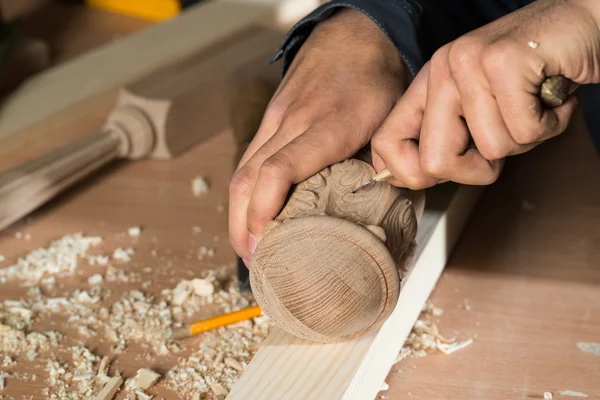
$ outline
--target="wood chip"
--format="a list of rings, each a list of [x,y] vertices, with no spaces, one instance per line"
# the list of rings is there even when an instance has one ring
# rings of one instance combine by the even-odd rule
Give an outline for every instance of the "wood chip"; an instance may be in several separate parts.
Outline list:
[[[559,392],[561,395],[573,397],[581,397],[586,398],[589,396],[585,393],[580,392],[576,391],[568,390],[564,390]]]
[[[230,357],[226,357],[224,360],[225,365],[226,365],[237,370],[241,372],[242,370],[243,372],[244,368],[240,362]]]
[[[181,281],[175,288],[173,292],[173,296],[172,303],[176,305],[180,305],[184,303],[191,294],[193,289],[193,288],[189,281]]]
[[[32,251],[22,258],[18,259],[17,263],[6,268],[0,269],[0,283],[4,283],[11,279],[18,279],[23,281],[28,284],[35,284],[53,275],[62,274],[72,274],[78,265],[79,259],[87,257],[87,251],[92,247],[102,242],[102,238],[98,237],[87,237],[79,233],[71,235],[67,235],[53,242],[46,248],[40,248]]]
[[[161,375],[149,369],[144,368],[137,371],[136,377],[134,378],[136,383],[137,387],[143,389],[148,389],[151,387],[160,379]]]
[[[221,385],[217,383],[215,383],[211,385],[211,389],[216,396],[226,396],[228,393],[228,391]]]
[[[543,396],[544,398],[544,400],[552,400],[553,398],[553,396],[551,392],[544,392]]]
[[[578,344],[577,342],[577,347],[582,351],[588,353],[589,353],[600,356],[600,343],[584,342],[579,342]]]
[[[140,235],[141,233],[141,227],[139,226],[129,227],[128,232],[129,236],[134,237],[136,237]]]
[[[195,197],[196,196],[200,196],[200,195],[208,192],[209,190],[209,185],[207,181],[202,177],[200,176],[196,176],[192,181],[192,191]]]
[[[98,374],[101,375],[106,375],[108,372],[108,368],[109,362],[110,360],[108,356],[104,356],[101,361],[98,370]]]
[[[102,275],[100,274],[95,274],[88,278],[88,284],[92,285],[96,285],[102,283],[103,279]]]
[[[191,283],[195,295],[203,297],[213,295],[214,291],[214,287],[212,283],[205,279],[196,278],[191,281]]]
[[[111,377],[100,392],[96,396],[93,400],[111,400],[119,389],[123,382],[122,378],[118,376],[114,377]]]
[[[136,394],[136,400],[150,400],[154,397],[151,395],[147,394],[142,391],[138,390],[137,389],[134,393]]]
[[[468,299],[464,299],[464,308],[466,311],[470,311],[471,309],[471,307],[468,301]]]
[[[122,248],[118,248],[114,250],[112,257],[115,260],[123,262],[128,262],[131,260],[131,256],[134,254],[134,250],[131,248],[124,249]]]
[[[473,339],[469,339],[467,340],[462,342],[452,343],[451,344],[441,343],[438,339],[438,349],[441,351],[445,354],[449,355],[455,352],[464,348],[473,343]]]

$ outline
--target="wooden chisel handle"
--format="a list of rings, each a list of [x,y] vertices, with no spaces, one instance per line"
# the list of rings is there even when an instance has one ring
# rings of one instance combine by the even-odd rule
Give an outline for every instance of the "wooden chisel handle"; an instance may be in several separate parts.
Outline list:
[[[540,91],[540,98],[542,102],[546,107],[551,108],[562,105],[569,93],[569,90],[572,83],[570,80],[562,75],[550,76],[542,83]]]

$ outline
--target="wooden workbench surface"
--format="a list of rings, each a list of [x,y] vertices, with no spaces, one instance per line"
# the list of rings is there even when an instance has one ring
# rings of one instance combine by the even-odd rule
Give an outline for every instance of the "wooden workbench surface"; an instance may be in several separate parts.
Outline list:
[[[585,393],[592,399],[600,399],[600,354],[583,353],[576,345],[580,342],[600,342],[600,159],[579,117],[567,133],[508,163],[499,181],[487,189],[432,295],[432,302],[446,312],[436,320],[443,335],[475,339],[472,345],[452,355],[431,355],[421,359],[403,361],[395,366],[387,380],[391,388],[385,394],[391,399],[541,399],[544,392],[551,392],[554,399],[570,399],[559,392],[568,390]],[[471,309],[465,310],[465,300]]]
[[[600,342],[600,160],[579,118],[569,132],[508,163],[499,181],[487,190],[432,296],[433,303],[444,310],[444,315],[435,318],[443,335],[475,339],[472,345],[449,356],[435,353],[419,359],[406,359],[395,365],[387,380],[391,388],[379,395],[394,399],[543,399],[543,392],[553,392],[553,399],[574,399],[559,393],[568,390],[587,394],[589,399],[600,398],[600,355],[582,352],[576,345],[580,342]],[[113,167],[43,208],[31,218],[0,235],[0,253],[8,258],[2,267],[31,250],[69,233],[80,231],[107,238],[106,246],[134,247],[137,253],[128,268],[143,275],[140,282],[110,285],[113,300],[147,280],[154,281],[147,291],[155,294],[197,274],[203,269],[225,266],[233,272],[234,254],[227,241],[227,213],[218,211],[220,204],[226,206],[228,180],[232,172],[233,140],[227,130],[172,162],[145,161]],[[146,361],[127,355],[119,358],[116,367],[128,377],[141,367],[151,367],[164,374],[177,360],[169,357]],[[40,400],[44,382],[39,380],[16,386],[10,384],[0,393],[20,399],[24,394]],[[83,269],[72,278],[59,280],[64,289],[87,286],[86,279],[99,269]],[[201,197],[192,196],[190,181],[196,175],[206,176],[211,183],[211,192]],[[13,285],[0,285],[0,301],[23,297],[28,289]],[[215,257],[200,261],[186,256],[202,245],[215,248]],[[138,239],[118,235],[129,227],[142,224],[144,231]],[[43,367],[26,365],[25,370],[43,375]],[[31,234],[30,240],[16,239],[16,231]],[[175,398],[173,393],[161,390],[157,393],[168,398]],[[162,257],[150,257],[151,249],[158,249]],[[99,352],[107,351],[107,346],[97,342]],[[84,128],[93,131],[100,119]],[[194,234],[192,226],[200,226],[203,232]]]

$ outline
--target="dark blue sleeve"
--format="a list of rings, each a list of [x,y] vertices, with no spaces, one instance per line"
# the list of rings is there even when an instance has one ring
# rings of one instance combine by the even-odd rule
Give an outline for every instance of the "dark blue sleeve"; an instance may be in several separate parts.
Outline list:
[[[296,24],[288,33],[271,61],[282,59],[282,76],[286,72],[294,57],[311,32],[315,25],[329,17],[341,8],[352,8],[365,14],[383,31],[399,52],[408,70],[414,76],[437,49],[466,33],[484,25],[533,2],[533,0],[334,0],[323,4]],[[587,85],[580,90],[587,124],[597,147],[600,151],[600,118],[597,109],[600,99],[600,85]]]
[[[281,58],[283,62],[282,76],[286,72],[294,57],[316,24],[326,19],[341,8],[352,8],[363,13],[376,23],[398,50],[404,62],[411,74],[415,75],[437,49],[461,35],[496,19],[527,4],[533,0],[333,0],[322,5],[297,23],[287,34],[281,46],[273,57],[272,62]]]

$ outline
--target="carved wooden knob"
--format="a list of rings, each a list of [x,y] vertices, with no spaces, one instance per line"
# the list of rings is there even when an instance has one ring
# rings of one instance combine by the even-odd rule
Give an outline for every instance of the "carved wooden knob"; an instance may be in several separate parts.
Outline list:
[[[413,200],[406,196],[407,191],[382,183],[355,194],[351,193],[353,188],[374,172],[371,166],[358,160],[348,160],[320,172],[297,186],[280,215],[267,228],[265,236],[253,254],[250,281],[255,298],[266,314],[285,330],[297,336],[317,342],[328,343],[361,337],[382,324],[393,311],[399,295],[401,277],[412,261],[416,236],[417,216]],[[423,203],[423,196],[419,194],[419,201]]]
[[[297,335],[317,342],[330,342],[358,337],[379,325],[389,316],[398,299],[400,283],[399,272],[389,252],[380,238],[367,229],[343,219],[324,216],[313,216],[286,221],[276,226],[263,240],[254,255],[251,273],[251,285],[257,301],[274,321]]]

